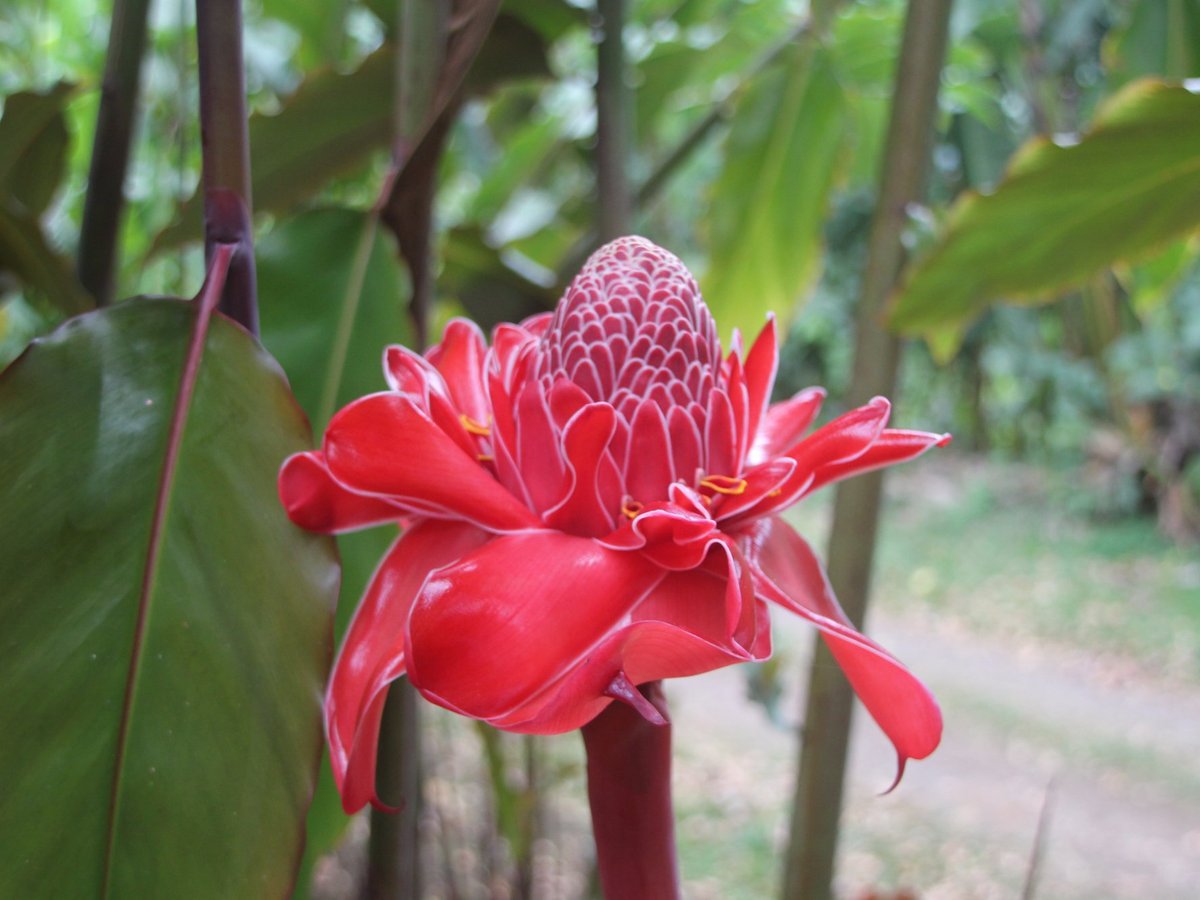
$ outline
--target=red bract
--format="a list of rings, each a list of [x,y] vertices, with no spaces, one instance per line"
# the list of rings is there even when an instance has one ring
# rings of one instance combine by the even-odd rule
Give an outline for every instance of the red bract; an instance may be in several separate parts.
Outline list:
[[[941,716],[932,696],[895,658],[856,630],[842,613],[813,550],[778,515],[791,504],[834,480],[917,456],[947,436],[885,428],[890,404],[880,397],[805,436],[825,396],[817,387],[768,406],[778,360],[774,323],[769,321],[744,358],[738,347],[722,358],[714,322],[681,261],[642,238],[611,242],[591,257],[553,313],[496,329],[490,350],[475,325],[456,319],[426,356],[392,346],[384,357],[388,391],[354,401],[331,419],[321,451],[290,457],[280,473],[280,492],[291,519],[307,528],[333,532],[398,520],[405,530],[382,561],[355,616],[333,672],[326,700],[326,721],[334,772],[348,812],[373,801],[376,746],[386,686],[403,673],[432,702],[513,732],[558,733],[583,726],[615,699],[632,704],[653,721],[660,715],[633,686],[769,656],[768,604],[774,602],[817,626],[863,702],[895,745],[901,763],[930,754],[940,740]]]

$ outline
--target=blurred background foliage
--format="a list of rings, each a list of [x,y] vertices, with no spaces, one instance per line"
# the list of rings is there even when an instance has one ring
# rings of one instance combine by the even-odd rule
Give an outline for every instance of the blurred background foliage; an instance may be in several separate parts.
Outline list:
[[[1025,214],[1020,199],[967,223],[966,254],[950,258],[964,200],[997,189],[1015,152],[1077,145],[1107,101],[1137,78],[1183,80],[1198,75],[1200,13],[1187,0],[960,1],[954,10],[929,208],[910,210],[910,248],[934,263],[908,282],[929,315],[914,328],[928,339],[908,347],[905,417],[954,432],[962,447],[1059,461],[1104,456],[1115,481],[1096,508],[1116,515],[1161,505],[1165,480],[1198,477],[1168,444],[1195,441],[1177,433],[1197,412],[1200,353],[1194,210],[1155,233],[1151,206],[1108,228],[1107,236],[1147,235],[1140,246],[1101,247],[1107,234],[1085,227],[1051,247],[1061,208]],[[835,5],[826,25],[795,0],[649,0],[632,5],[626,40],[636,101],[631,113],[638,230],[679,252],[698,274],[721,325],[753,333],[772,309],[789,325],[780,393],[821,382],[836,396],[847,379],[853,314],[903,12],[900,0]],[[488,324],[545,309],[593,245],[592,152],[595,134],[593,33],[586,6],[549,0],[508,0],[464,91],[437,178],[437,321],[465,312]],[[351,239],[338,240],[372,204],[388,159],[393,14],[387,2],[265,1],[248,4],[246,40],[256,206],[269,269],[295,285],[264,289],[265,342],[286,341],[297,286],[322,285],[306,302],[335,316]],[[7,359],[73,307],[59,298],[79,295],[68,274],[80,220],[106,39],[107,5],[90,0],[16,1],[0,23],[0,86],[10,133],[40,115],[27,152],[0,184],[7,191],[1,259],[0,358]],[[199,277],[198,150],[190,2],[153,3],[137,137],[128,179],[118,296],[188,292]],[[1196,186],[1197,139],[1176,119],[1113,152],[1162,172],[1163,154],[1191,180],[1165,185],[1178,198]],[[1028,189],[1043,194],[1072,170],[1095,192],[1125,190],[1116,206],[1129,207],[1128,176],[1070,158]],[[361,308],[394,305],[403,270],[367,288]],[[1173,511],[1164,526],[1181,537],[1195,531],[1194,511]],[[366,372],[341,380],[338,402],[371,386]],[[375,339],[404,340],[401,321],[363,330]],[[1062,301],[1035,309],[987,303],[1028,298]],[[1050,246],[1040,261],[1018,260],[1020,247]],[[948,294],[961,294],[970,314],[955,318]],[[37,167],[33,196],[13,196],[11,184],[29,184]]]
[[[958,0],[954,8],[928,208],[910,209],[907,242],[914,262],[893,305],[893,324],[920,337],[905,348],[902,423],[951,432],[962,449],[1088,471],[1071,500],[1081,512],[1106,517],[1149,516],[1175,541],[1200,535],[1200,135],[1200,10],[1188,0]],[[697,274],[727,340],[733,326],[752,337],[772,309],[787,333],[778,393],[824,383],[835,409],[849,379],[854,318],[904,11],[902,0],[806,3],[789,0],[644,0],[632,4],[624,39],[636,101],[630,115],[637,230],[681,255]],[[382,386],[377,366],[384,344],[412,340],[408,279],[391,230],[377,230],[372,211],[390,159],[395,4],[377,0],[253,0],[247,4],[245,39],[264,344],[282,361],[317,433],[337,405]],[[434,334],[449,316],[467,314],[487,325],[548,309],[594,244],[595,38],[591,4],[545,0],[507,0],[479,57],[450,104],[454,117],[436,174]],[[96,0],[9,0],[0,23],[0,365],[15,357],[30,340],[91,302],[73,274],[111,8]],[[192,293],[202,277],[194,28],[189,0],[153,2],[134,153],[127,179],[117,296]],[[491,779],[511,846],[521,846],[523,789],[491,745]],[[310,860],[333,843],[344,824],[326,782],[310,820]],[[343,542],[347,597],[357,597],[381,542],[377,534]]]

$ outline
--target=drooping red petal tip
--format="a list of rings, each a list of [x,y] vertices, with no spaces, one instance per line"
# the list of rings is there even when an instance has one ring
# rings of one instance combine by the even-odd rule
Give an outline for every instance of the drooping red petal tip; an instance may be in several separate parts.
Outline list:
[[[882,797],[890,794],[898,787],[901,782],[906,769],[906,765],[908,760],[903,754],[897,753],[897,771],[895,777],[890,786],[880,793],[878,796]]]
[[[625,673],[621,670],[613,679],[605,690],[605,695],[627,704],[637,712],[649,723],[658,726],[666,726],[669,721],[664,711],[655,706],[636,686],[631,683]]]

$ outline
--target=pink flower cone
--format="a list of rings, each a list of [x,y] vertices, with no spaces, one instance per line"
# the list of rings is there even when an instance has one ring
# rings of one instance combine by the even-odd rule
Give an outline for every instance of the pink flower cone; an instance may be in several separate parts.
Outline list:
[[[932,753],[941,738],[941,713],[927,689],[887,651],[858,632],[841,611],[814,551],[778,515],[810,492],[843,477],[910,459],[949,440],[945,435],[888,429],[889,403],[880,397],[805,436],[825,396],[818,387],[768,406],[778,360],[774,322],[768,323],[744,357],[738,344],[722,358],[715,326],[690,274],[677,258],[641,237],[612,241],[593,255],[552,313],[496,329],[490,349],[474,324],[456,319],[425,357],[395,346],[384,355],[388,390],[350,403],[330,421],[321,451],[291,456],[280,472],[280,495],[293,522],[311,529],[334,533],[392,520],[405,529],[380,564],[350,627],[329,682],[325,715],[333,769],[347,812],[373,801],[378,732],[387,685],[404,673],[429,701],[510,731],[547,734],[579,728],[617,699],[654,721],[662,717],[635,687],[658,679],[690,675],[770,655],[768,604],[782,606],[817,627],[866,707],[896,748],[900,763]]]

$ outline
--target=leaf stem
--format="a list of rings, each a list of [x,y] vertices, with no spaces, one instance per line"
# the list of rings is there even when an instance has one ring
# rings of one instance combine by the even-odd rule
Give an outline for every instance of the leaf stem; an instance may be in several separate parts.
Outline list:
[[[258,324],[253,243],[249,145],[242,43],[242,0],[196,0],[196,15],[205,220],[206,264],[210,264],[217,244],[238,244],[239,250],[231,263],[219,309],[257,336]]]
[[[148,0],[115,0],[112,16],[80,233],[77,267],[80,282],[95,298],[98,305],[105,305],[113,300],[118,241],[124,204],[124,183],[127,172],[147,29]]]
[[[652,724],[625,702],[614,702],[582,729],[587,756],[588,791],[601,883],[608,900],[669,900],[680,896],[671,795],[671,724]],[[640,686],[641,693],[666,718],[667,708],[660,681]]]

